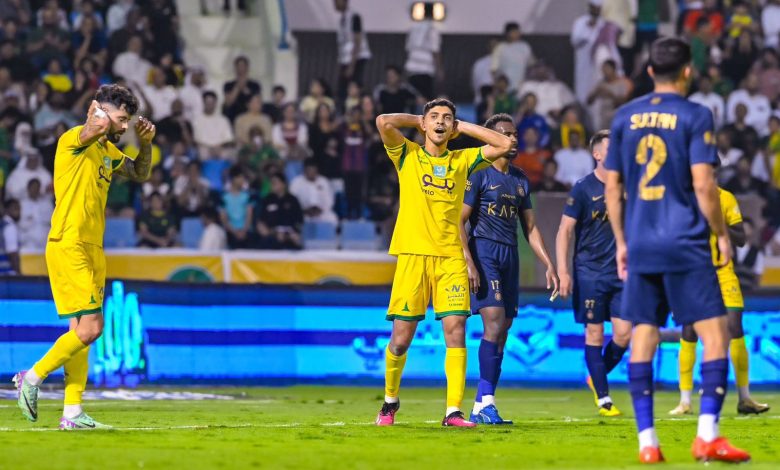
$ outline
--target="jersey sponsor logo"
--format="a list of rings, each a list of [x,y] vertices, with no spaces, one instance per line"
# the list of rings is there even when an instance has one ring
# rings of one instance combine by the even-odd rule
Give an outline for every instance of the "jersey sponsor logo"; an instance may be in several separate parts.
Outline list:
[[[433,170],[434,176],[441,178],[445,177],[447,172],[447,168],[445,166],[439,165],[433,165]]]
[[[107,156],[103,156],[103,165],[98,168],[98,179],[102,179],[108,183],[111,183],[111,175],[110,171],[111,159]]]
[[[442,184],[438,184],[434,182],[433,176],[425,173],[422,177],[422,183],[424,188],[430,186],[434,188],[439,189],[450,191],[455,190],[455,181],[445,178]]]
[[[518,212],[517,207],[513,204],[501,204],[500,209],[497,203],[489,202],[487,208],[487,212],[489,216],[494,216],[506,218],[513,218],[517,217]]]

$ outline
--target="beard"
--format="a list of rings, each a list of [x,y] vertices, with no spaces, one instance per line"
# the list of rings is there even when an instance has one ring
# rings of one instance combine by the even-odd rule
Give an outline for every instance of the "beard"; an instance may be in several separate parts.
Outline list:
[[[108,132],[106,135],[108,141],[112,142],[113,144],[117,144],[120,140],[122,136],[122,133],[118,132]]]

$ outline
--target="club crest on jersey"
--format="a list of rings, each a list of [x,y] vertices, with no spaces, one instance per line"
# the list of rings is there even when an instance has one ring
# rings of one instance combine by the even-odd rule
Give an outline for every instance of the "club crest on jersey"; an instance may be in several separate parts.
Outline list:
[[[108,156],[104,156],[103,159],[103,164],[106,168],[110,168],[111,162],[110,157]]]
[[[525,197],[526,194],[524,189],[522,186],[518,186],[517,188],[517,192],[520,197]]]
[[[445,166],[439,165],[433,165],[433,170],[434,176],[441,178],[444,178],[446,175],[447,169]]]

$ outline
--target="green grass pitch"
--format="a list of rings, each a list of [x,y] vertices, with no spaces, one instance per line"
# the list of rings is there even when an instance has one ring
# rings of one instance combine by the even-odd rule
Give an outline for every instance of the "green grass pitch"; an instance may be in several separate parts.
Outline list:
[[[377,428],[372,424],[381,402],[381,388],[343,387],[295,387],[287,388],[222,388],[208,391],[235,396],[235,400],[185,401],[87,401],[85,407],[94,418],[117,427],[109,431],[55,432],[61,410],[60,402],[42,401],[38,423],[30,423],[22,418],[13,401],[0,401],[0,469],[19,468],[24,461],[29,468],[58,469],[251,469],[255,468],[324,469],[410,469],[509,468],[639,468],[632,409],[627,391],[619,390],[612,397],[625,416],[617,418],[599,418],[588,389],[556,390],[499,389],[498,405],[505,418],[515,420],[515,425],[472,429],[441,428],[440,423],[444,410],[444,388],[402,388],[402,407],[393,428]],[[737,417],[735,392],[728,395],[720,428],[735,444],[752,451],[753,460],[745,469],[780,469],[780,416],[773,411],[763,416]],[[702,468],[690,458],[689,447],[697,429],[695,416],[671,419],[665,413],[676,404],[677,393],[669,391],[656,394],[657,428],[668,463],[665,468]],[[780,394],[756,393],[754,397],[780,407]],[[469,389],[464,407],[470,407],[474,391]]]

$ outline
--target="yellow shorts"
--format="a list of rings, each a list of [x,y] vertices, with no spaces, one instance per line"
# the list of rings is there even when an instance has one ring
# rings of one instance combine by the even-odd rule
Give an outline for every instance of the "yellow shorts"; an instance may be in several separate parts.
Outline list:
[[[91,244],[73,240],[49,240],[46,246],[46,262],[55,305],[60,318],[67,318],[98,313],[102,313],[106,268],[105,256],[102,247]]]
[[[437,320],[450,315],[470,316],[470,296],[468,288],[468,278],[465,260],[460,258],[405,254],[400,254],[397,261],[389,307],[386,319],[391,321],[396,319],[408,321],[419,321],[424,319],[432,293],[433,307]]]
[[[738,278],[732,269],[721,269],[717,271],[718,279],[722,295],[723,301],[727,309],[731,311],[738,310],[740,311],[744,309],[744,302]]]

